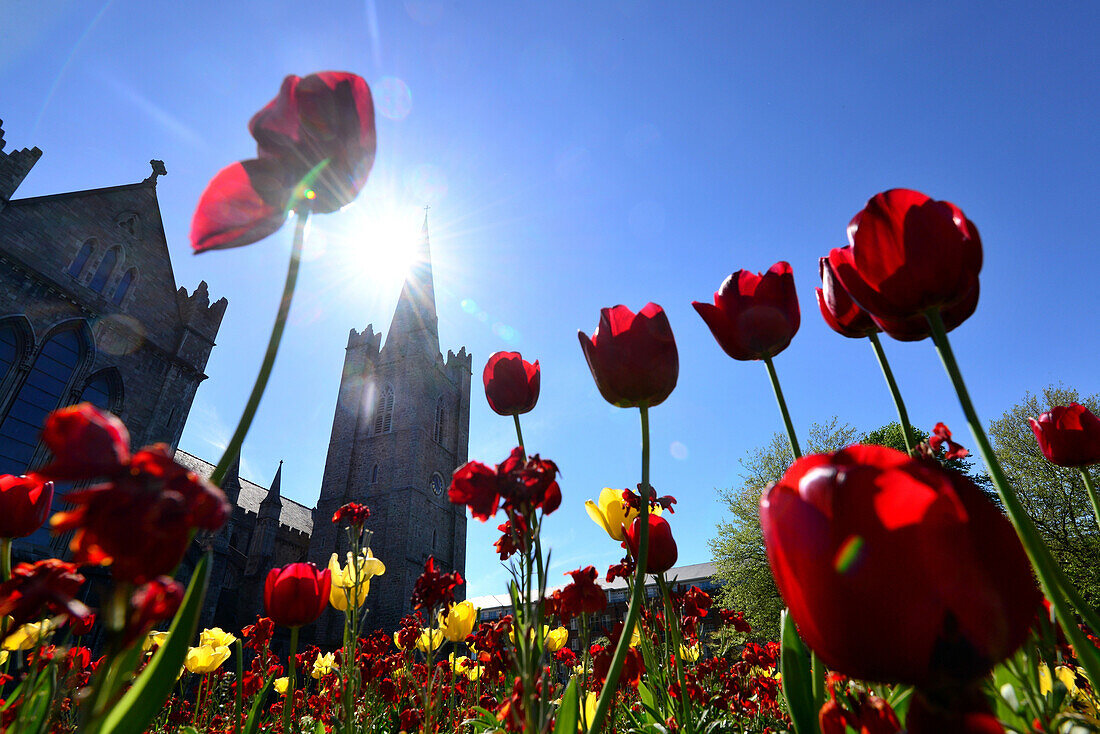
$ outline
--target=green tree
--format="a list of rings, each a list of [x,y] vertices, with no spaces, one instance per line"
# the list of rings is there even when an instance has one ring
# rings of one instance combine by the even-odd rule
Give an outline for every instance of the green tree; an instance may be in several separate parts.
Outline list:
[[[1095,414],[1100,415],[1100,395],[1083,397],[1075,389],[1052,385],[1044,389],[1040,395],[1026,393],[1023,399],[991,423],[989,433],[996,454],[1008,478],[1018,493],[1021,503],[1066,573],[1091,605],[1100,607],[1100,536],[1086,490],[1078,470],[1059,467],[1047,461],[1037,443],[1028,421],[1055,406],[1076,402],[1086,406]],[[1095,480],[1100,480],[1100,474],[1095,467],[1090,469]]]

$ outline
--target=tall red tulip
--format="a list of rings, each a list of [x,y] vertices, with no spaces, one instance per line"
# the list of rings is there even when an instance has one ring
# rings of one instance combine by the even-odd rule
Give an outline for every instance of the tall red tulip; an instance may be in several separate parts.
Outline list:
[[[365,184],[375,158],[376,136],[372,96],[368,84],[356,74],[326,71],[304,77],[286,76],[278,95],[253,117],[248,126],[257,143],[258,157],[232,164],[218,172],[202,195],[192,221],[192,248],[197,252],[241,246],[261,240],[280,228],[291,208],[319,213],[333,212],[353,201]]]
[[[827,258],[819,258],[819,271],[823,286],[816,289],[817,300],[822,317],[830,328],[843,336],[850,338],[863,338],[881,330],[870,315],[855,303],[837,280]]]
[[[0,538],[13,538],[26,537],[42,526],[49,512],[52,502],[54,486],[52,482],[45,481],[35,475],[25,476],[0,475]]]
[[[325,609],[329,599],[331,584],[331,574],[328,569],[318,570],[312,563],[293,563],[281,568],[272,568],[265,579],[264,600],[267,615],[277,624],[288,627],[300,627],[316,620]]]
[[[982,263],[982,247],[977,229],[953,203],[933,200],[920,192],[904,189],[893,189],[874,196],[849,224],[848,233],[851,248],[834,248],[828,257],[834,273],[844,288],[861,307],[875,317],[898,320],[921,316],[930,309],[945,311],[974,293]]]
[[[649,303],[636,314],[624,305],[601,309],[600,323],[590,338],[579,330],[578,337],[593,377],[602,396],[616,407],[652,407],[664,401],[676,386],[678,375],[678,355],[674,337],[665,312],[658,304]]]
[[[780,481],[764,492],[759,509],[769,562],[778,588],[805,642],[834,670],[857,678],[917,684],[931,688],[960,685],[981,677],[1023,643],[1040,598],[1028,560],[1010,523],[968,478],[890,448],[857,445],[832,453],[797,459]]]
[[[1082,467],[1094,464],[1100,464],[1100,419],[1085,406],[1075,403],[1065,406],[1056,406],[1036,418],[1028,419],[1036,439],[1046,459],[1052,463],[1065,467]]]
[[[733,358],[739,360],[758,360],[772,357],[784,350],[790,343],[800,326],[800,311],[791,268],[788,262],[779,261],[763,274],[740,270],[730,275],[715,294],[713,304],[693,302],[693,306],[706,323],[720,346]]]
[[[662,573],[675,566],[678,556],[677,547],[669,524],[663,517],[653,514],[648,515],[649,535],[647,557],[645,565],[645,572],[652,574]],[[637,558],[639,551],[641,526],[641,516],[635,518],[626,533],[626,543],[632,555]]]
[[[523,359],[519,352],[508,352],[500,351],[491,355],[483,371],[483,380],[486,396],[492,410],[502,416],[523,414],[533,410],[538,400],[540,389],[540,371],[538,359],[532,364]]]

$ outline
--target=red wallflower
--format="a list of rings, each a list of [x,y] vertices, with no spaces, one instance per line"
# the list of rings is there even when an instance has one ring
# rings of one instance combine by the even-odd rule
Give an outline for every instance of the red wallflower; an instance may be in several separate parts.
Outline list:
[[[595,614],[605,610],[607,603],[605,592],[599,585],[595,583],[598,573],[592,565],[579,569],[564,574],[572,577],[573,581],[554,594],[558,613],[563,624],[567,624],[572,618],[585,614]]]
[[[77,507],[50,518],[54,532],[75,531],[70,546],[77,563],[112,565],[114,577],[137,584],[173,571],[182,558],[194,529],[220,530],[231,510],[223,492],[173,460],[166,444],[151,445],[130,456],[127,431],[114,415],[98,411],[90,402],[55,411],[47,418],[42,437],[55,459],[40,472],[45,476],[81,481],[105,476],[106,483],[67,493],[65,501]]]
[[[124,646],[146,634],[154,625],[175,615],[183,599],[184,590],[181,584],[166,576],[161,576],[146,583],[137,588],[130,599],[130,610],[123,636]]]
[[[856,445],[832,454],[809,456],[796,461],[780,481],[767,490],[761,501],[761,523],[773,576],[803,639],[832,669],[858,678],[936,686],[957,685],[983,675],[1023,643],[1040,597],[1027,559],[1011,524],[968,478],[889,448]]]
[[[519,352],[508,352],[500,351],[491,355],[483,371],[483,380],[486,396],[492,410],[500,415],[516,415],[530,412],[535,406],[539,397],[540,385],[540,371],[538,359],[532,364],[523,359]]]
[[[54,484],[34,475],[26,476],[0,475],[0,537],[7,538],[26,537],[43,525],[49,512],[53,498]]]
[[[256,623],[243,628],[241,632],[243,638],[245,638],[244,646],[252,649],[258,651],[268,646],[274,634],[274,621],[267,617],[258,617]]]
[[[549,515],[561,505],[561,491],[556,481],[557,467],[551,460],[542,460],[537,454],[525,460],[523,450],[517,446],[505,461],[493,468],[473,460],[455,470],[448,495],[451,502],[469,506],[472,516],[484,522],[494,515],[502,507],[513,521],[518,517],[526,517],[529,512],[538,509]]]
[[[937,423],[928,439],[928,445],[930,450],[934,453],[939,451],[942,447],[946,446],[946,451],[944,457],[947,460],[964,458],[969,455],[969,451],[965,448],[952,440],[952,434],[948,427],[943,423]]]
[[[325,609],[329,599],[331,583],[331,573],[328,569],[319,570],[311,563],[293,563],[281,568],[272,568],[265,579],[264,594],[265,608],[269,617],[277,624],[288,627],[300,627],[316,620]]]
[[[800,326],[800,311],[791,268],[788,262],[780,261],[763,274],[740,270],[730,275],[715,294],[713,304],[693,302],[693,306],[709,327],[715,339],[727,354],[736,360],[757,360],[772,357],[784,350],[790,343]]]
[[[258,145],[258,158],[237,162],[220,171],[202,194],[192,222],[192,247],[196,252],[241,246],[261,240],[281,227],[289,210],[302,208],[319,213],[333,212],[351,202],[366,182],[374,160],[376,144],[373,103],[369,86],[361,77],[350,73],[329,71],[302,77],[286,76],[278,96],[254,116],[248,126]]]
[[[815,289],[820,312],[829,327],[843,336],[851,338],[862,338],[879,331],[879,327],[868,313],[858,306],[839,283],[829,264],[828,258],[819,258],[819,271],[823,287]]]
[[[613,655],[623,631],[624,625],[620,620],[609,635],[609,643],[606,648],[594,644],[590,650],[593,667],[592,671],[594,679],[601,682],[606,681]],[[628,648],[624,661],[619,682],[619,687],[628,686],[635,688],[640,684],[642,675],[647,670],[640,650],[636,646]]]
[[[1075,403],[1065,406],[1056,406],[1036,419],[1030,417],[1029,422],[1038,443],[1044,455],[1050,462],[1063,467],[1082,467],[1094,464],[1100,464],[1100,419],[1085,406]]]
[[[334,514],[332,520],[334,524],[342,523],[348,526],[355,527],[361,527],[370,516],[370,509],[365,505],[354,503],[347,503],[339,508]]]
[[[598,389],[605,400],[619,407],[655,406],[664,401],[676,386],[678,375],[678,355],[673,334],[666,315],[661,307],[653,303],[649,303],[636,314],[623,305],[602,309],[599,325],[590,337],[578,331],[579,341]]]
[[[649,536],[645,572],[652,574],[663,573],[674,566],[678,557],[677,547],[668,522],[661,516],[648,514]],[[627,546],[633,556],[637,559],[639,548],[641,528],[641,516],[635,518],[626,533]]]
[[[90,632],[97,618],[95,613],[90,613],[82,617],[72,617],[69,621],[69,628],[73,636],[81,636]]]
[[[434,557],[428,556],[424,571],[415,583],[411,601],[414,609],[420,609],[431,610],[454,601],[455,595],[454,590],[456,586],[463,584],[464,580],[459,572],[445,573],[435,567]]]
[[[82,619],[91,615],[90,609],[75,598],[86,578],[77,572],[77,565],[50,558],[31,563],[21,563],[17,565],[10,580],[0,585],[0,618],[9,615],[13,618],[13,627],[48,616],[66,613],[73,619]]]
[[[982,262],[982,248],[978,231],[958,207],[948,202],[936,201],[919,192],[906,189],[893,189],[874,196],[848,225],[848,236],[851,248],[834,248],[829,257],[833,271],[844,288],[861,307],[877,318],[900,320],[920,316],[930,309],[943,311],[974,295]]]

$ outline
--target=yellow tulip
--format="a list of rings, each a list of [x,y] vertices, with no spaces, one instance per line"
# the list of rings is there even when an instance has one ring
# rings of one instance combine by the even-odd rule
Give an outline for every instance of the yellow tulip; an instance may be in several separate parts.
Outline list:
[[[52,620],[46,619],[36,623],[26,623],[15,630],[3,641],[2,649],[10,651],[29,650],[35,647],[53,631],[54,627]]]
[[[336,552],[332,554],[328,566],[332,580],[330,595],[330,604],[339,611],[347,611],[349,599],[357,609],[364,604],[369,592],[371,578],[385,574],[385,565],[378,559],[373,557],[371,549],[367,548],[354,563],[350,552],[346,556],[346,566],[340,566]]]
[[[568,629],[564,627],[559,627],[548,632],[545,636],[545,645],[548,652],[555,652],[561,649],[565,644],[568,638]]]
[[[167,639],[169,633],[166,631],[153,631],[148,634],[143,642],[142,646],[143,652],[149,652],[158,647],[162,646]]]
[[[578,676],[583,675],[586,671],[586,670],[583,664],[579,664],[573,667],[573,673]]]
[[[598,502],[591,500],[586,501],[586,509],[590,517],[607,532],[612,539],[621,542],[625,541],[625,535],[624,526],[628,525],[639,514],[637,510],[627,507],[622,499],[622,489],[604,488],[600,494]],[[651,509],[652,514],[660,515],[662,509],[658,506]]]
[[[6,664],[9,656],[9,653],[6,651],[0,650],[0,665]]]
[[[230,656],[231,652],[228,647],[201,646],[189,648],[184,663],[185,668],[192,673],[203,674],[211,673],[221,666]]]
[[[319,656],[315,659],[311,675],[315,679],[320,679],[321,677],[330,673],[337,669],[334,652],[331,652]]]
[[[274,689],[281,695],[285,695],[287,691],[289,683],[289,677],[279,677],[274,680],[273,685]]]
[[[514,627],[509,630],[509,639],[514,646],[516,642],[515,628]],[[545,640],[550,633],[549,626],[543,624],[543,637]],[[528,632],[528,639],[533,642],[535,629],[531,628]]]
[[[445,615],[439,614],[439,626],[446,638],[453,642],[460,642],[470,635],[476,622],[478,612],[471,602],[465,601],[452,605]]]
[[[426,654],[439,648],[442,644],[444,640],[444,635],[442,630],[424,628],[416,643],[417,649]]]
[[[632,636],[630,642],[630,648],[637,647],[640,643],[640,632],[639,627],[637,624],[632,632]]]
[[[205,629],[200,633],[199,646],[220,647],[230,647],[236,642],[237,638],[232,634],[224,631],[218,627]],[[163,644],[164,639],[160,639],[157,644]],[[167,634],[165,633],[165,639]]]
[[[464,673],[468,680],[473,681],[477,681],[481,676],[484,671],[484,666],[480,665],[467,665],[464,671]]]
[[[588,722],[592,721],[595,715],[598,699],[598,695],[594,692],[589,691],[586,695],[580,731],[587,731],[588,727]]]
[[[457,658],[453,652],[448,655],[448,660],[453,673],[464,673],[470,662],[469,656],[457,656]]]
[[[680,659],[695,663],[700,657],[700,648],[698,643],[689,647],[684,645],[680,645]]]

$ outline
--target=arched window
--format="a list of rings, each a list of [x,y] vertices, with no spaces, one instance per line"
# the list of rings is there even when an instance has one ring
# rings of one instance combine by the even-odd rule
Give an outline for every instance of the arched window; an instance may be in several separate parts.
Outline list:
[[[135,270],[131,267],[121,278],[116,288],[112,301],[116,305],[121,304],[131,287],[136,276]]]
[[[378,472],[379,468],[378,464],[374,464],[371,473],[371,477],[370,484],[376,484],[378,477]]]
[[[98,267],[89,285],[91,289],[97,292],[102,292],[118,260],[118,248],[112,248],[105,254]]]
[[[28,344],[34,342],[29,333],[29,329],[23,316],[0,321],[0,386],[4,383],[14,366],[19,363]],[[0,398],[0,403],[4,402]]]
[[[120,410],[122,386],[121,379],[117,371],[113,367],[98,372],[87,381],[82,391],[78,402],[91,402],[102,410],[109,411],[117,414]]]
[[[446,415],[444,404],[444,400],[441,396],[437,402],[435,414],[435,421],[433,435],[433,439],[438,443],[443,444],[443,439]]]
[[[0,473],[21,475],[28,468],[38,444],[39,434],[47,414],[58,407],[70,396],[69,387],[74,374],[91,351],[89,338],[82,322],[80,326],[56,331],[42,344],[30,370],[14,399],[8,412],[0,426]]]
[[[379,394],[376,400],[374,412],[374,434],[389,433],[392,429],[392,420],[394,404],[394,389],[390,386],[386,386]]]
[[[96,241],[92,238],[83,243],[76,257],[72,262],[67,272],[71,276],[78,279],[82,273],[87,262],[94,251]]]

